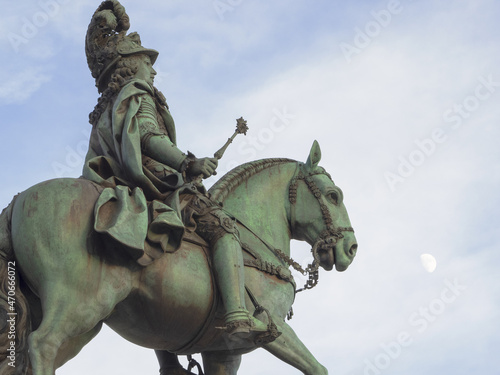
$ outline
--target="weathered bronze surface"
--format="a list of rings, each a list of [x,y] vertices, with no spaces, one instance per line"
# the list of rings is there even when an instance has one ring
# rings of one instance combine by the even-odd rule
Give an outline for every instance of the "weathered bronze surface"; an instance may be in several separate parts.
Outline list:
[[[12,358],[0,357],[0,374],[52,375],[56,369],[75,356],[99,331],[103,322],[129,341],[156,350],[162,374],[191,374],[177,362],[177,354],[202,353],[205,374],[236,374],[243,354],[261,347],[308,375],[328,374],[285,322],[297,292],[317,285],[319,267],[345,271],[356,254],[357,244],[343,201],[342,193],[325,170],[318,166],[321,156],[319,145],[315,141],[305,163],[284,159],[266,159],[244,164],[225,175],[207,192],[201,181],[216,173],[217,162],[237,134],[246,134],[248,127],[242,118],[238,119],[236,131],[213,157],[198,158],[177,148],[174,122],[162,94],[153,86],[157,51],[143,47],[137,33],[128,34],[129,19],[119,1],[103,1],[93,17],[87,33],[86,50],[89,67],[101,96],[90,118],[92,133],[82,178],[55,179],[38,184],[18,195],[0,216],[0,315],[13,316],[14,337],[7,326],[0,329],[0,341]],[[311,244],[314,261],[305,270],[289,256],[291,239],[303,240]],[[309,281],[297,291],[289,266],[310,276]]]

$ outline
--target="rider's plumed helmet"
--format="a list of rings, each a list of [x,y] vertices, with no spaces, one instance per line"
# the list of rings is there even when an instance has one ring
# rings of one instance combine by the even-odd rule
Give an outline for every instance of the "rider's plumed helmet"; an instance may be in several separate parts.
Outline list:
[[[135,32],[125,35],[130,27],[130,21],[124,7],[116,0],[107,0],[102,2],[95,12],[92,18],[87,31],[85,47],[87,62],[92,74],[96,81],[96,86],[99,92],[103,92],[106,88],[111,74],[116,63],[123,57],[138,54],[144,54],[149,55],[153,64],[156,60],[158,55],[157,51],[152,49],[148,49],[142,46],[139,34]]]

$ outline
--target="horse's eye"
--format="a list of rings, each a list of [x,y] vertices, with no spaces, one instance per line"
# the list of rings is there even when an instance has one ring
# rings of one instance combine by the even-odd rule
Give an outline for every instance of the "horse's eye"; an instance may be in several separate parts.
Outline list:
[[[334,191],[332,192],[330,192],[328,196],[330,196],[329,197],[335,205],[338,205],[340,201],[340,198],[338,193]]]

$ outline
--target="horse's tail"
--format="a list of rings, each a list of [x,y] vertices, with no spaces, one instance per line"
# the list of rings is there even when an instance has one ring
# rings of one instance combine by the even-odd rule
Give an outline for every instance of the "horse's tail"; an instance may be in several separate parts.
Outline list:
[[[28,336],[31,330],[31,321],[28,302],[21,290],[20,285],[20,274],[17,270],[12,243],[10,226],[12,210],[14,205],[13,202],[0,214],[0,374],[5,375],[24,375],[31,372],[29,364],[28,349]]]

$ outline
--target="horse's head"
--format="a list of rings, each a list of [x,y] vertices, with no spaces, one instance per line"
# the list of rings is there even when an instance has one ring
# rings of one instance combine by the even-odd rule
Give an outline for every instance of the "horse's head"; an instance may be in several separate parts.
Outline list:
[[[337,271],[345,271],[353,260],[357,250],[357,243],[343,200],[343,192],[335,185],[330,176],[323,168],[318,166],[321,156],[319,145],[315,140],[306,163],[298,163],[296,172],[290,183],[289,193],[290,203],[290,210],[289,214],[293,239],[304,240],[313,246],[313,254],[320,266],[327,270],[333,269],[334,264]]]

